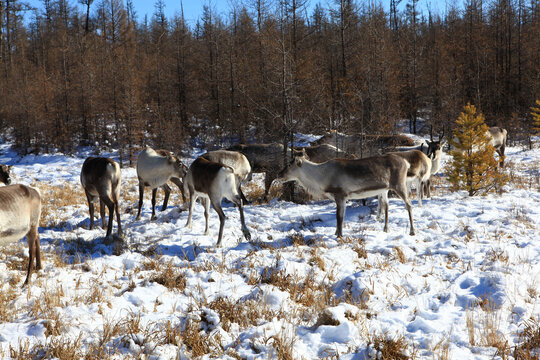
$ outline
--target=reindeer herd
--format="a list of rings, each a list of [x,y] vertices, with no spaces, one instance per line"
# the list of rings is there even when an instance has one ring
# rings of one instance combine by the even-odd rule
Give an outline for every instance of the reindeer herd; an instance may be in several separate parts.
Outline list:
[[[388,232],[388,193],[391,189],[405,204],[409,217],[411,235],[415,234],[412,206],[409,196],[411,185],[415,184],[419,207],[424,196],[430,197],[430,177],[440,170],[444,132],[436,142],[431,134],[431,140],[414,147],[412,139],[401,135],[372,139],[378,143],[381,149],[390,146],[396,151],[364,157],[358,135],[346,135],[333,132],[322,137],[312,146],[290,149],[278,143],[264,144],[239,144],[226,149],[207,152],[196,159],[188,168],[171,152],[147,147],[139,154],[136,168],[139,185],[139,199],[136,220],[140,219],[145,187],[150,187],[152,191],[152,221],[156,218],[155,209],[157,189],[163,188],[165,195],[161,211],[166,210],[171,188],[166,184],[170,181],[180,189],[184,201],[189,193],[189,212],[186,227],[191,228],[193,209],[198,198],[204,207],[205,222],[205,235],[209,234],[209,210],[211,204],[218,215],[220,222],[217,246],[221,246],[225,217],[221,204],[225,197],[239,209],[243,236],[249,241],[251,234],[245,223],[243,207],[248,201],[241,190],[241,183],[251,181],[252,172],[265,172],[264,199],[268,200],[270,186],[275,179],[298,182],[313,196],[334,200],[336,204],[336,236],[343,237],[343,223],[347,200],[378,196],[378,219],[384,214],[384,231]],[[38,271],[41,267],[38,229],[41,210],[41,196],[37,190],[22,184],[11,185],[10,166],[0,164],[0,195],[0,246],[8,245],[26,236],[29,247],[29,260],[26,279],[23,286],[29,283],[34,260]],[[90,230],[94,225],[94,202],[99,201],[102,224],[108,238],[112,234],[113,220],[116,212],[117,235],[122,238],[122,229],[119,205],[121,178],[121,168],[114,160],[104,157],[89,157],[83,163],[80,178],[88,203],[90,218]],[[486,134],[500,156],[502,166],[506,142],[506,130],[493,126]],[[294,159],[288,165],[282,166],[285,157]],[[344,145],[347,151],[338,148],[331,143]],[[106,207],[109,211],[109,219],[104,218]]]

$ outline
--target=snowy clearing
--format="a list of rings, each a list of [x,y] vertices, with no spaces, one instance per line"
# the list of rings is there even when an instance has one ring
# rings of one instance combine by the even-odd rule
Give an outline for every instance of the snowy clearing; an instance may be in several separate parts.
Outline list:
[[[157,220],[151,222],[150,190],[146,192],[141,220],[135,221],[138,192],[135,168],[124,168],[121,204],[125,242],[104,240],[104,229],[89,230],[89,210],[78,178],[86,153],[74,158],[60,154],[20,157],[6,144],[0,146],[0,163],[13,165],[12,178],[18,182],[38,187],[43,195],[42,225],[40,230],[43,270],[33,274],[31,286],[21,290],[28,253],[25,239],[0,252],[0,358],[125,358],[180,359],[196,357],[242,359],[314,359],[321,358],[360,359],[380,358],[445,359],[512,359],[527,341],[526,329],[540,329],[540,149],[507,148],[507,170],[513,177],[504,194],[470,198],[464,192],[452,193],[441,175],[436,180],[432,198],[419,207],[413,199],[416,236],[409,236],[407,213],[401,200],[391,197],[388,234],[375,218],[376,200],[363,207],[360,201],[349,201],[344,224],[344,239],[335,239],[335,202],[324,200],[299,205],[274,199],[268,204],[245,206],[246,221],[253,237],[251,244],[243,240],[237,208],[227,204],[223,248],[215,248],[219,223],[217,214],[211,209],[210,236],[204,236],[203,206],[196,204],[192,231],[185,228],[187,213],[175,186],[167,210],[157,213]],[[261,189],[261,177],[258,184],[244,186],[246,196]],[[157,204],[160,210],[164,192],[159,189]],[[540,357],[540,347],[531,352]]]

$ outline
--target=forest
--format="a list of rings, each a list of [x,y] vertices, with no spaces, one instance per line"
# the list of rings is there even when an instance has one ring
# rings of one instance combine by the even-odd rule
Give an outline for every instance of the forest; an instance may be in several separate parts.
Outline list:
[[[443,14],[420,10],[419,0],[390,0],[389,12],[380,2],[337,0],[308,8],[305,0],[243,0],[231,5],[227,14],[218,14],[212,7],[201,5],[204,13],[196,23],[189,25],[181,12],[169,19],[165,14],[163,1],[157,0],[153,16],[138,17],[131,0],[111,0],[43,0],[40,8],[34,8],[19,0],[0,0],[0,133],[10,133],[21,154],[60,151],[70,154],[80,146],[90,146],[99,150],[118,149],[122,165],[132,164],[140,148],[146,144],[175,151],[187,151],[195,146],[211,149],[237,142],[289,142],[295,132],[319,134],[329,130],[367,134],[391,134],[399,132],[398,124],[405,122],[411,133],[450,131],[465,103],[472,103],[485,115],[487,124],[507,128],[510,142],[531,131],[530,108],[540,96],[540,3],[536,0],[465,0],[462,4],[448,5]]]

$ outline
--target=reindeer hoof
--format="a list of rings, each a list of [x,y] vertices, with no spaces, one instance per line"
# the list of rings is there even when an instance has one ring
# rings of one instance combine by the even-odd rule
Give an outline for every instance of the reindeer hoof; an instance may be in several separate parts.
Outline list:
[[[152,221],[156,220],[157,217],[154,215],[153,214],[150,220]]]
[[[244,231],[243,229],[243,234],[245,238],[248,242],[251,240],[251,235],[249,231],[250,230],[245,229]]]
[[[412,236],[416,235],[416,231],[415,230],[411,230],[410,233],[411,237]]]

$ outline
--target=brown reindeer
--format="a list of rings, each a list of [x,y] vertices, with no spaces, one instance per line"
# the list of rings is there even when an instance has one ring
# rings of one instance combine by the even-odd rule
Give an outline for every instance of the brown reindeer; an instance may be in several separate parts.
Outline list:
[[[136,166],[139,183],[139,196],[138,211],[136,220],[140,219],[141,210],[143,205],[144,191],[145,187],[150,187],[152,190],[152,213],[151,220],[155,220],[155,206],[156,202],[157,188],[161,187],[164,191],[165,195],[161,211],[166,209],[171,190],[167,183],[170,180],[178,186],[182,194],[183,202],[186,202],[185,195],[182,191],[183,187],[182,178],[186,175],[187,167],[171,152],[164,150],[155,150],[147,146],[139,155]]]
[[[342,159],[334,159],[321,164],[314,163],[301,157],[297,157],[285,169],[280,172],[279,177],[285,181],[297,180],[307,191],[316,196],[322,196],[334,200],[337,208],[336,215],[337,222],[336,233],[338,237],[342,237],[342,228],[346,207],[346,200],[351,199],[361,199],[374,196],[387,194],[388,190],[394,190],[404,202],[409,215],[411,236],[415,234],[412,212],[412,206],[408,197],[406,184],[407,172],[410,166],[406,160],[394,154],[388,154],[380,156],[354,160]],[[384,232],[388,231],[388,199],[384,195],[381,206],[385,213],[385,223]]]
[[[112,159],[104,157],[88,157],[83,164],[80,177],[88,202],[90,217],[90,229],[94,228],[94,203],[99,197],[100,205],[100,212],[103,230],[107,226],[106,237],[110,237],[112,232],[115,209],[116,211],[118,230],[117,234],[121,238],[122,232],[119,206],[118,203],[120,195],[121,175],[120,165]],[[108,224],[105,220],[105,205],[109,210],[109,219]]]
[[[10,185],[11,183],[10,170],[11,172],[12,165],[0,165],[0,185]]]
[[[251,235],[245,223],[245,221],[241,197],[238,191],[237,178],[232,167],[208,160],[203,157],[198,157],[191,165],[185,178],[184,185],[190,196],[190,202],[188,220],[185,227],[192,228],[192,214],[197,198],[201,197],[201,201],[205,209],[204,213],[206,222],[205,235],[209,235],[209,211],[211,203],[220,218],[220,225],[217,246],[221,246],[225,217],[221,204],[222,199],[226,198],[238,206],[241,220],[243,234],[248,241],[251,239]]]
[[[34,258],[37,271],[41,269],[40,244],[38,229],[41,211],[41,198],[39,192],[34,188],[19,184],[0,187],[0,246],[6,246],[26,236],[29,248],[29,259],[27,271],[27,276],[23,286],[29,283],[33,266]]]

